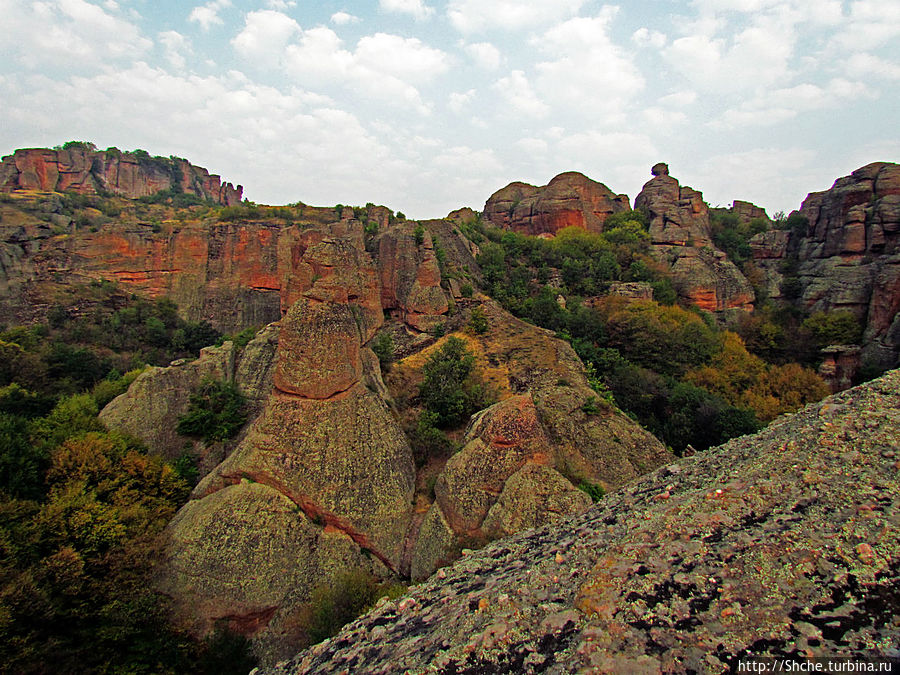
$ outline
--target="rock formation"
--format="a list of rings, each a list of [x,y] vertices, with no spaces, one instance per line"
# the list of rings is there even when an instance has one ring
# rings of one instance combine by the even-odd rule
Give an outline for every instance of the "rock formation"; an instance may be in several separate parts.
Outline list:
[[[713,245],[710,229],[708,205],[703,201],[701,192],[682,186],[669,174],[667,165],[660,163],[652,168],[653,178],[647,182],[635,200],[635,209],[645,211],[649,219],[649,230],[653,256],[669,267],[673,285],[680,296],[707,311],[721,311],[731,309],[751,309],[755,293],[747,280],[725,254]]]
[[[574,226],[597,232],[602,232],[604,222],[609,215],[629,209],[629,201],[626,195],[616,195],[604,185],[596,182],[577,172],[567,172],[554,177],[547,186],[539,187],[516,181],[496,192],[487,200],[483,213],[484,220],[500,227],[531,235],[554,234],[565,227]]]
[[[782,418],[763,431],[664,467],[607,497],[584,514],[505,539],[469,555],[394,601],[384,601],[332,638],[276,667],[255,671],[256,675],[289,675],[339,673],[451,672],[461,674],[539,672],[737,672],[739,661],[756,655],[799,659],[812,656],[897,657],[897,590],[900,585],[900,370]]]
[[[171,190],[188,194],[222,205],[240,204],[242,197],[242,186],[235,187],[230,183],[222,183],[220,177],[181,158],[166,159],[138,153],[122,153],[116,150],[98,151],[85,148],[59,150],[39,149],[21,149],[0,161],[0,191],[31,190],[64,192],[68,191],[92,195],[108,193],[133,199]]]
[[[900,356],[900,211],[900,164],[880,162],[867,165],[836,181],[830,190],[810,193],[792,219],[799,226],[792,230],[776,230],[756,235],[751,241],[756,265],[767,272],[770,295],[781,297],[786,276],[793,279],[800,302],[811,311],[846,310],[853,312],[865,326],[862,359],[874,365],[889,367],[896,365]]]
[[[382,576],[397,569],[411,510],[415,474],[410,446],[370,377],[379,377],[374,355],[364,346],[383,321],[378,277],[370,256],[355,244],[352,234],[342,238],[327,238],[307,249],[304,261],[314,270],[313,283],[291,307],[281,323],[273,376],[274,387],[262,411],[231,455],[200,483],[195,492],[196,499],[183,508],[169,530],[169,545],[159,588],[172,596],[183,620],[201,633],[224,621],[248,635],[259,635],[260,651],[270,659],[297,637],[291,633],[292,620],[314,586],[347,569],[371,569]]]
[[[201,473],[206,474],[221,461],[232,443],[218,444],[208,448],[199,442],[192,442],[176,432],[177,420],[187,412],[190,397],[205,379],[235,382],[247,398],[247,413],[252,418],[260,412],[271,391],[275,349],[278,335],[277,325],[273,324],[265,328],[241,350],[237,349],[232,342],[226,342],[220,347],[207,347],[201,351],[200,358],[193,361],[180,360],[165,368],[150,367],[136,379],[127,392],[111,401],[100,413],[100,419],[108,428],[122,431],[142,440],[149,448],[170,460],[175,460],[184,452],[186,444],[198,460]]]
[[[462,549],[526,527],[532,527],[583,509],[590,501],[576,486],[583,481],[613,490],[672,458],[661,443],[612,406],[599,400],[588,385],[581,362],[568,344],[554,338],[546,331],[513,318],[492,301],[481,304],[490,328],[478,339],[461,334],[476,357],[489,384],[499,393],[500,401],[472,417],[462,440],[462,447],[437,474],[434,489],[435,499],[424,516],[413,550],[410,573],[413,579],[422,579],[440,565],[456,558]],[[440,347],[440,342],[427,351],[396,363],[388,379],[388,386],[407,377],[409,369],[418,367],[424,355]]]
[[[363,221],[356,219],[351,208],[343,220],[331,209],[303,207],[303,216],[294,224],[265,215],[225,221],[212,217],[152,223],[132,206],[120,217],[97,228],[75,230],[69,225],[64,233],[55,233],[50,223],[20,210],[0,223],[0,310],[20,321],[31,321],[47,311],[55,290],[68,285],[103,280],[117,282],[123,291],[150,298],[167,297],[178,303],[180,313],[189,320],[207,320],[221,330],[234,331],[279,320],[299,297],[333,266],[333,261],[319,258],[323,251],[316,246],[328,237],[349,237],[360,250],[366,245]],[[448,223],[430,224],[420,247],[412,237],[417,223],[387,224],[388,211],[374,205],[366,210],[368,222],[379,223],[377,243],[373,244],[384,289],[383,306],[416,327],[426,328],[448,309],[447,291],[443,291],[431,233],[440,234],[449,264],[478,272],[472,251]],[[23,199],[30,209],[47,207],[54,216],[62,208],[52,198]]]

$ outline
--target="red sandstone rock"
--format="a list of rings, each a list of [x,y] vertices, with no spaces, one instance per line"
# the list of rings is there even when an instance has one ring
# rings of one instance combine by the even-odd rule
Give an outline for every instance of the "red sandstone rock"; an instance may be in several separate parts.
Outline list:
[[[182,159],[145,159],[134,154],[82,149],[57,150],[41,149],[20,149],[10,156],[4,157],[0,166],[0,190],[7,191],[15,189],[50,191],[72,191],[84,194],[96,194],[108,192],[127,198],[138,198],[174,188],[223,205],[240,204],[243,187],[221,182],[220,176],[210,174],[206,169],[194,166]]]
[[[577,172],[569,172],[555,176],[547,186],[538,187],[518,182],[513,183],[493,194],[485,204],[483,215],[485,220],[498,226],[531,235],[554,234],[563,228],[571,226],[580,227],[595,232],[601,232],[608,215],[629,209],[629,201],[626,195],[616,195],[604,185],[596,182]]]

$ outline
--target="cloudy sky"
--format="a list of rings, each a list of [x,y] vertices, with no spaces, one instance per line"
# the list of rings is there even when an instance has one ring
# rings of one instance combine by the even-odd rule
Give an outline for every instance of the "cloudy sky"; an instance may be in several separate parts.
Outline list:
[[[668,162],[672,176],[701,191],[713,206],[747,198],[773,212],[797,208],[808,191],[827,189],[835,179],[871,161],[900,161],[900,56],[900,0],[644,0],[612,4],[581,0],[0,0],[0,154],[22,147],[51,146],[73,139],[185,158],[245,187],[245,196],[260,203],[281,204],[299,200],[314,205],[381,203],[415,218],[439,217],[464,204],[479,209],[490,194],[515,179],[542,185],[562,171],[577,170],[634,199],[656,161]]]

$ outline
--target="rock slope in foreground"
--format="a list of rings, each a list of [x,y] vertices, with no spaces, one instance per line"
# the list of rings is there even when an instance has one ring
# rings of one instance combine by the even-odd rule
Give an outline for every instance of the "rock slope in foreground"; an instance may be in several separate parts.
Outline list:
[[[270,675],[314,673],[687,672],[723,672],[745,655],[895,655],[900,637],[900,370],[777,420],[763,431],[660,469],[613,494],[579,517],[496,542],[443,570],[399,600],[384,602],[333,638],[266,672]]]

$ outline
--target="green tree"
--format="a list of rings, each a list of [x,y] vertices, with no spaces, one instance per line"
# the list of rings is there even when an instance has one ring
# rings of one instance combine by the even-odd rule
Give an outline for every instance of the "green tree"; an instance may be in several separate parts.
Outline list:
[[[207,442],[221,441],[234,437],[246,421],[247,415],[245,408],[246,399],[235,383],[206,379],[201,384],[198,390],[189,397],[188,411],[179,418],[176,429],[180,435],[201,438]]]
[[[438,416],[434,422],[435,426],[445,428],[457,425],[486,404],[488,397],[485,387],[475,375],[475,356],[467,348],[463,340],[451,335],[441,348],[429,357],[423,367],[424,379],[419,389],[419,397],[426,410]]]

